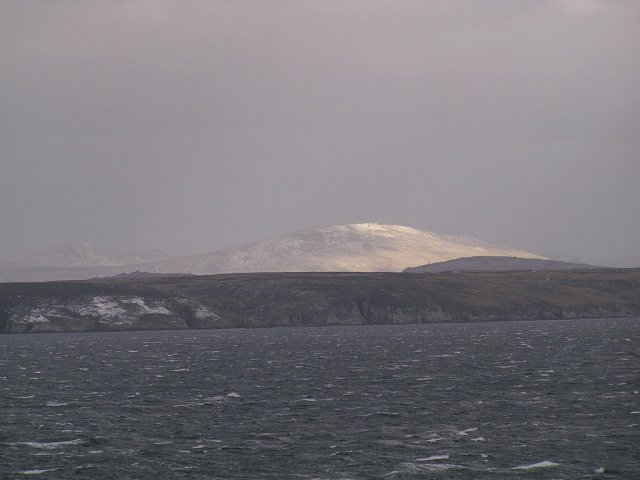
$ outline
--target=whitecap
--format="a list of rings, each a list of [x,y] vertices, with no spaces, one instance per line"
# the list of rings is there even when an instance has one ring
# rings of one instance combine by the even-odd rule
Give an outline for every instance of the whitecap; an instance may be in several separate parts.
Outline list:
[[[486,441],[487,440],[483,437],[482,436],[478,437],[471,439],[471,441],[476,442]]]
[[[429,457],[423,458],[419,458],[415,460],[420,462],[425,461],[427,461],[448,460],[450,458],[448,454],[445,454],[441,455],[433,455]]]
[[[517,467],[513,467],[512,470],[531,470],[541,468],[549,468],[559,466],[559,464],[551,461],[546,460],[544,461],[543,461],[531,464],[518,466]]]
[[[468,428],[470,429],[461,430],[463,431],[458,431],[457,434],[460,435],[464,436],[468,435],[469,432],[477,431],[479,429],[477,428]]]
[[[383,474],[383,477],[392,477],[402,473],[402,472],[398,470],[394,470],[394,471],[389,472],[385,474]]]
[[[31,470],[27,470],[19,471],[16,473],[23,475],[37,475],[58,470],[56,469],[33,469]]]
[[[65,446],[81,444],[85,442],[81,439],[77,439],[73,440],[54,442],[16,442],[9,445],[22,445],[40,449],[53,449],[60,448]]]
[[[418,474],[426,472],[437,472],[449,470],[460,469],[465,469],[460,465],[445,463],[404,463],[400,465],[402,466],[403,473],[411,473]]]
[[[48,407],[54,407],[67,406],[70,404],[67,402],[49,401],[44,404]]]
[[[394,439],[381,439],[376,442],[386,446],[399,446],[403,445],[402,441]]]
[[[239,398],[242,396],[236,392],[232,392],[228,394],[227,393],[227,397],[234,398]]]

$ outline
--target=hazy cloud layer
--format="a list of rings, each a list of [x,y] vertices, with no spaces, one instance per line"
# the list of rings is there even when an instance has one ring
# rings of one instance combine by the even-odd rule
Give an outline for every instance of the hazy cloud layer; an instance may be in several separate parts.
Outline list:
[[[177,254],[202,252],[291,232],[296,229],[365,221],[404,224],[441,233],[463,234],[544,254],[601,255],[639,255],[640,243],[640,2],[583,0],[543,1],[200,1],[0,1],[0,255],[12,254],[70,239],[84,239],[115,248],[153,247]]]

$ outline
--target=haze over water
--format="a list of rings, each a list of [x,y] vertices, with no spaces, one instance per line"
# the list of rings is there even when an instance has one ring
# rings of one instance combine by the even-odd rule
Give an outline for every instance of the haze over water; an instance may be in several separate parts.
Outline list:
[[[4,335],[0,339],[0,475],[9,478],[151,479],[270,478],[348,479],[389,478],[497,479],[512,478],[633,478],[640,470],[640,361],[640,319],[575,321],[306,328],[80,334]]]

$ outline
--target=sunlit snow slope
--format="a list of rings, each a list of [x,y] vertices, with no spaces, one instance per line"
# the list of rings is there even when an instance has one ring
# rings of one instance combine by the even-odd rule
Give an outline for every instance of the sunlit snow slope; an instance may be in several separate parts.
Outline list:
[[[345,271],[374,272],[402,272],[405,268],[464,257],[479,256],[506,256],[528,258],[543,258],[529,252],[491,245],[472,238],[440,235],[404,226],[363,223],[329,227],[316,230],[302,230],[290,235],[199,255],[150,261],[133,261],[126,264],[120,259],[102,258],[82,250],[80,256],[74,254],[69,262],[69,255],[57,257],[52,261],[31,262],[27,268],[0,268],[0,282],[84,279],[136,272],[206,274],[258,272]]]
[[[530,252],[491,245],[472,238],[440,235],[405,226],[364,223],[329,227],[316,230],[304,230],[272,240],[263,241],[195,256],[176,258],[148,265],[147,271],[202,274],[254,272],[297,271],[355,271],[366,272],[379,271],[400,272],[407,267],[471,256],[510,256],[528,258],[543,258]]]

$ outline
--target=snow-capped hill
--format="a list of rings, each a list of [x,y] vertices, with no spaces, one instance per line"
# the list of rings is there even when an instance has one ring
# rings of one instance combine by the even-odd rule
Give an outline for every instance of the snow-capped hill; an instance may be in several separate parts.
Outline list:
[[[529,252],[491,245],[476,239],[436,234],[405,226],[369,223],[333,226],[314,230],[301,230],[289,235],[270,240],[261,241],[199,255],[158,260],[131,253],[125,254],[98,248],[85,243],[69,245],[44,254],[24,257],[10,266],[0,265],[0,281],[9,282],[85,279],[138,272],[200,274],[267,272],[400,272],[409,267],[464,257],[483,256],[503,256],[527,258],[544,258]]]
[[[157,250],[140,250],[128,253],[120,252],[93,245],[87,242],[67,242],[44,251],[32,254],[15,257],[2,264],[3,270],[14,270],[34,268],[65,268],[125,265],[165,260],[172,257]]]
[[[203,274],[288,271],[292,272],[311,271],[356,271],[367,272],[380,271],[399,272],[410,266],[436,262],[471,256],[510,256],[526,258],[543,258],[532,253],[510,248],[494,246],[474,239],[436,234],[405,226],[370,223],[341,225],[313,230],[303,230],[278,238],[194,256],[178,258],[146,265],[157,272]]]

